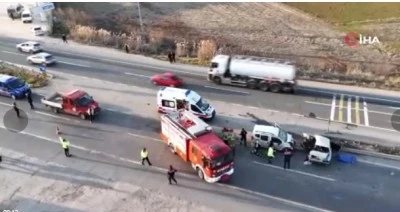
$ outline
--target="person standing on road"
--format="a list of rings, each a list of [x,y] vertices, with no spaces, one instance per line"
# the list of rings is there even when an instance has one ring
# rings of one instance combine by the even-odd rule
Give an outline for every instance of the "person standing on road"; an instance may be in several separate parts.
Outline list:
[[[142,166],[143,164],[144,166],[144,161],[148,161],[147,162],[150,167],[152,165],[149,159],[148,154],[148,150],[147,152],[146,148],[143,148],[141,151]]]
[[[67,37],[64,33],[62,36],[62,39],[64,43],[68,43],[67,38]]]
[[[168,53],[168,58],[170,63],[172,64],[173,60],[172,56],[172,52],[170,50]]]
[[[247,132],[243,127],[240,133],[241,139],[240,138],[240,143],[241,145],[243,141],[243,144],[246,148],[247,146]]]
[[[64,150],[65,155],[66,157],[70,157],[72,156],[69,152],[69,150],[70,142],[64,138],[60,137],[59,138],[59,139]]]
[[[274,159],[274,151],[272,143],[272,141],[269,146],[267,151],[268,163],[271,164],[273,159]]]
[[[290,165],[292,154],[292,150],[288,149],[290,148],[285,148],[284,153],[284,167],[282,168],[287,169],[285,168],[290,169]]]
[[[31,109],[35,109],[34,108],[32,97],[32,92],[29,90],[26,94],[27,100],[29,104]]]
[[[20,118],[20,111],[16,103],[17,102],[13,102],[13,108],[15,111],[18,118]]]
[[[128,44],[125,44],[125,49],[126,53],[129,53],[129,48]]]
[[[172,184],[172,181],[176,182],[174,183],[177,184],[177,180],[175,178],[175,173],[177,172],[176,168],[175,170],[171,164],[168,171],[168,176],[169,184]]]
[[[90,122],[93,123],[94,117],[94,109],[91,107],[89,107],[87,111],[89,118]]]
[[[171,54],[172,62],[175,63],[176,62],[175,57],[175,53],[173,50]]]

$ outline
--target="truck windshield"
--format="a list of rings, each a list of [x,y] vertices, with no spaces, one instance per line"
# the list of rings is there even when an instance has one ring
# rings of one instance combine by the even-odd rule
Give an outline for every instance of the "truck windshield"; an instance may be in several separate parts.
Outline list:
[[[287,140],[287,132],[284,130],[280,128],[279,127],[279,131],[278,135],[280,139],[284,142],[288,141]]]
[[[210,168],[213,169],[217,168],[222,165],[226,164],[228,162],[233,160],[233,155],[232,151],[229,151],[227,154],[220,156],[210,160]]]
[[[211,64],[211,68],[218,68],[218,63],[212,62]]]
[[[24,82],[21,80],[17,78],[13,80],[8,82],[8,84],[7,82],[9,88],[14,89],[19,88],[23,86],[24,86]]]
[[[91,102],[92,102],[92,97],[87,94],[85,94],[85,95],[78,99],[77,101],[78,105],[82,106],[86,106],[87,105]]]
[[[209,105],[206,101],[201,98],[200,98],[198,102],[196,104],[202,111],[206,111],[209,107]]]

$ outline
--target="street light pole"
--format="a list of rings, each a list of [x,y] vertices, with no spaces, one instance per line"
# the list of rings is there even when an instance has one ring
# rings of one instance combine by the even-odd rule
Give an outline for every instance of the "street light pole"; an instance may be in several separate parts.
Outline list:
[[[140,24],[140,30],[142,34],[143,32],[143,25],[141,11],[140,2],[137,3],[138,7],[138,11]]]

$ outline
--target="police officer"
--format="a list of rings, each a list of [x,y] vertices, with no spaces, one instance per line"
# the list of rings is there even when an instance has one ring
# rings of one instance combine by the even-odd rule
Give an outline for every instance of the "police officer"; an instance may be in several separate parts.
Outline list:
[[[141,151],[142,166],[143,164],[144,166],[144,161],[148,161],[147,162],[150,167],[152,165],[149,159],[148,154],[148,150],[147,152],[146,148],[143,148]]]
[[[274,157],[274,151],[272,143],[272,141],[269,146],[267,151],[268,163],[271,164]]]
[[[65,154],[66,157],[70,157],[72,156],[69,152],[69,150],[70,142],[64,138],[60,137],[59,138],[59,139],[64,150]]]
[[[18,107],[16,103],[17,102],[13,102],[13,108],[15,111],[18,118],[20,118],[20,112]]]
[[[27,100],[29,104],[31,109],[35,109],[34,108],[32,97],[32,93],[30,89],[26,94]]]
[[[284,153],[284,164],[283,168],[285,169],[287,169],[285,168],[290,169],[290,165],[292,154],[292,150],[288,148],[285,148]]]
[[[170,167],[167,174],[168,174],[169,185],[170,183],[171,185],[173,180],[174,181],[176,185],[177,183],[177,181],[174,176],[177,171],[176,168],[175,170],[171,164]]]
[[[240,142],[241,140],[240,144],[241,143],[243,142],[244,145],[246,148],[247,144],[247,132],[243,127],[240,133],[241,137]]]

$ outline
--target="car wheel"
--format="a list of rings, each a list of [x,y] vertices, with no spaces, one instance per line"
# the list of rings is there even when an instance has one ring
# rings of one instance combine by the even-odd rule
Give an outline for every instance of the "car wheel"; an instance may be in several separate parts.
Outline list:
[[[155,81],[151,81],[153,85],[157,85],[157,82]]]
[[[59,113],[59,112],[58,108],[54,108],[54,106],[52,109],[54,113],[57,113],[55,114]]]
[[[268,91],[269,88],[267,83],[261,83],[260,86],[260,90],[265,92]]]
[[[221,78],[216,76],[216,77],[213,78],[213,82],[216,84],[221,84],[222,83],[222,79]]]
[[[29,53],[32,54],[35,52],[32,50],[30,50]]]
[[[270,91],[274,93],[277,93],[281,91],[281,85],[280,85],[276,83],[274,85],[273,83],[270,87]]]
[[[34,64],[34,62],[33,61],[29,59],[28,61],[30,64]]]
[[[199,168],[196,168],[197,170],[198,175],[200,179],[204,180],[204,175],[203,171]]]
[[[86,118],[85,114],[81,113],[79,115],[82,120],[85,120]]]
[[[20,52],[22,52],[22,48],[19,47],[18,50]]]
[[[14,101],[16,98],[16,96],[15,95],[11,95],[11,97]]]

